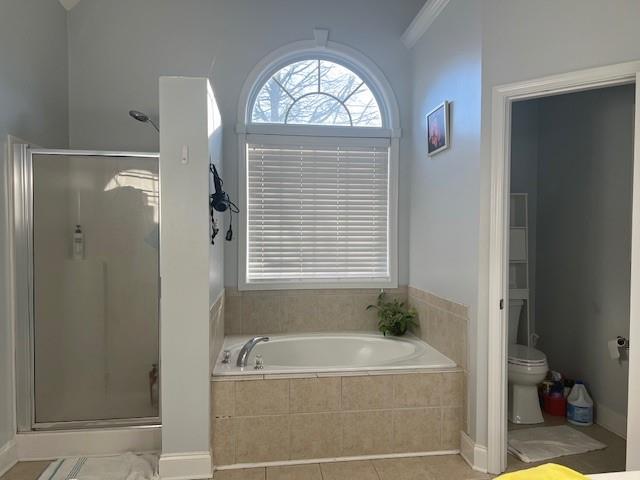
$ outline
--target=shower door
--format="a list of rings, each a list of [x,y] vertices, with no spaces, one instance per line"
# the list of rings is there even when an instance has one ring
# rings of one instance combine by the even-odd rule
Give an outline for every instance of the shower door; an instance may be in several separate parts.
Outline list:
[[[28,270],[26,307],[18,318],[27,322],[22,337],[26,337],[25,369],[30,380],[25,387],[30,412],[19,414],[21,428],[40,429],[157,423],[159,415],[158,395],[159,369],[159,183],[157,154],[49,150],[25,148],[19,166],[23,201],[19,214],[26,243],[16,246]]]

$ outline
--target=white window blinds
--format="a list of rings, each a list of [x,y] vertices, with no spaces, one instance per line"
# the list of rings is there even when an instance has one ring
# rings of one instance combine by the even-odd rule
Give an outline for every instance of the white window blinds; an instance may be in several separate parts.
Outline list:
[[[247,227],[246,277],[248,283],[289,282],[313,283],[326,281],[336,283],[370,279],[389,280],[389,142],[385,139],[326,138],[249,136],[247,147]]]

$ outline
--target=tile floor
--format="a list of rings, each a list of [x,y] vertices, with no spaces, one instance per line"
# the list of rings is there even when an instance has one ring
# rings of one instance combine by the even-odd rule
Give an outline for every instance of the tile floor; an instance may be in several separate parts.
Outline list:
[[[473,471],[459,455],[344,462],[236,470],[217,471],[214,475],[214,480],[489,480],[492,476]],[[625,440],[597,425],[584,428],[574,427],[609,446],[604,450],[554,459],[554,463],[562,464],[586,474],[619,471],[624,470],[626,444]],[[0,478],[0,480],[36,480],[50,462],[20,462]],[[531,467],[536,464],[525,464],[509,454],[508,459],[508,472]],[[551,426],[565,424],[565,419],[547,416],[544,425]],[[509,429],[530,428],[529,426],[521,426],[509,424]]]
[[[626,459],[626,441],[620,437],[598,425],[593,425],[589,427],[575,427],[568,423],[564,417],[554,417],[545,414],[545,426],[567,425],[578,430],[607,445],[607,447],[603,450],[553,459],[553,463],[561,464],[585,474],[589,474],[624,471]],[[525,464],[512,455],[508,455],[508,463],[507,472],[536,466],[536,463]],[[516,425],[509,422],[509,430],[533,427],[528,425]]]
[[[461,457],[457,455],[440,456],[364,461],[342,462],[279,467],[260,468],[247,470],[235,470],[219,471],[214,474],[214,480],[477,480],[490,479],[491,476],[471,470]]]
[[[0,480],[36,480],[47,467],[50,462],[48,461],[32,461],[30,462],[20,462],[2,476],[0,476]]]
[[[219,471],[214,474],[214,480],[478,480],[491,479],[489,475],[472,471],[460,456],[454,455],[446,456],[343,462],[250,469],[246,470],[235,470]],[[20,462],[0,478],[0,480],[37,480],[39,476],[46,468],[49,462]]]

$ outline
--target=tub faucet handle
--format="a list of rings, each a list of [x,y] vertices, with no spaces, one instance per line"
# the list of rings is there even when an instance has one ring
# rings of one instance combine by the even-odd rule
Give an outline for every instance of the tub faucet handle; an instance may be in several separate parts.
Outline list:
[[[229,350],[224,350],[223,353],[223,357],[222,362],[223,364],[227,364],[230,363],[230,359],[231,353]]]
[[[264,363],[262,355],[258,354],[256,354],[255,359],[255,365],[254,369],[257,370],[262,370],[264,367]]]

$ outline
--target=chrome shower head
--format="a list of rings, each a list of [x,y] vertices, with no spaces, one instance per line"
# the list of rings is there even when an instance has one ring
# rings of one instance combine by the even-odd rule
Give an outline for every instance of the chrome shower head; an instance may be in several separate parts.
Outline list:
[[[136,120],[141,122],[146,123],[149,119],[147,115],[139,111],[135,110],[129,110],[129,115]]]
[[[142,112],[135,110],[130,110],[129,115],[134,119],[140,122],[145,123],[149,123],[155,130],[159,132],[159,129],[157,125],[150,119],[148,115]]]

